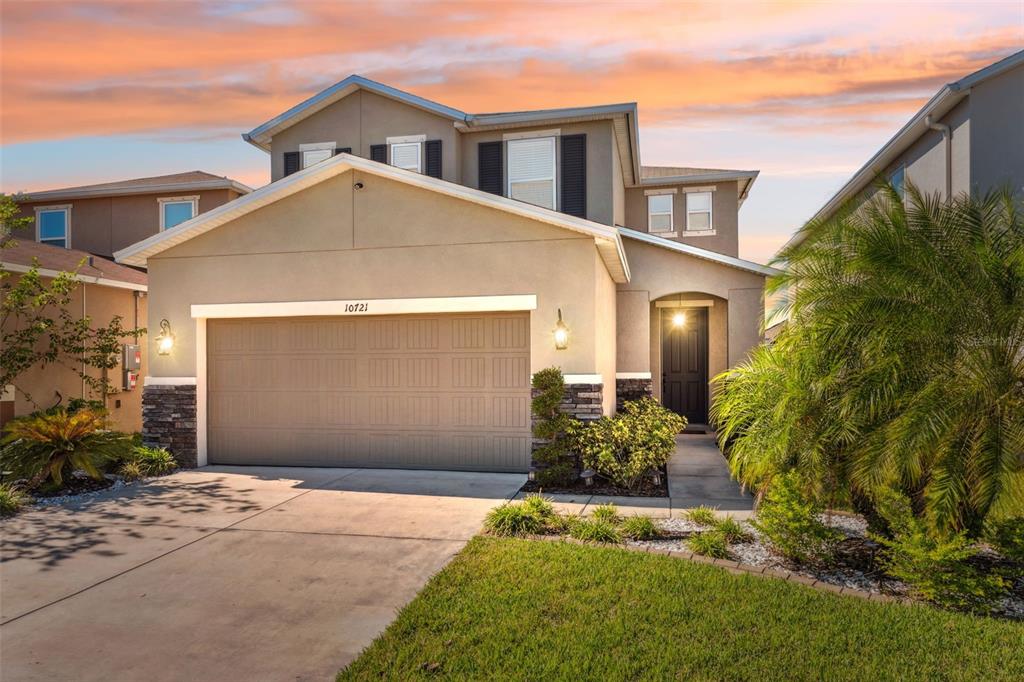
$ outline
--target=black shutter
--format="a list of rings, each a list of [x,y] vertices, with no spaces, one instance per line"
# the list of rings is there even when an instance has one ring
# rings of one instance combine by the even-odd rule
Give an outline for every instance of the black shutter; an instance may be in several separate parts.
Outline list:
[[[503,143],[499,141],[478,143],[478,186],[480,190],[499,195],[504,195],[503,178]]]
[[[586,134],[581,134],[561,136],[561,181],[560,185],[562,206],[561,212],[578,217],[586,218]]]
[[[383,163],[387,163],[387,144],[379,144],[377,145],[371,145],[370,150],[370,156],[371,160]]]
[[[353,150],[349,147],[344,147],[346,148],[337,148],[333,151],[336,156],[337,154],[346,153],[351,154]]]
[[[425,158],[426,156],[425,171],[426,175],[437,178],[442,178],[442,140],[429,140],[425,142]]]
[[[284,176],[287,176],[300,170],[300,163],[301,157],[298,151],[284,152]]]

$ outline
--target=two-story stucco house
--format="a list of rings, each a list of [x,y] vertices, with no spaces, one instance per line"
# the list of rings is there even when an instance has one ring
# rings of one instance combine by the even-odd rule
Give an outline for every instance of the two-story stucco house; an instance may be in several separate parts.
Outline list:
[[[169,354],[152,356],[146,381],[144,433],[190,463],[280,464],[525,471],[531,462],[530,374],[553,365],[561,368],[569,385],[568,409],[587,419],[614,412],[619,401],[651,394],[695,424],[707,423],[710,377],[738,362],[761,340],[764,280],[772,269],[737,258],[738,213],[757,172],[641,165],[636,104],[472,115],[354,75],[255,128],[243,138],[269,153],[273,183],[116,253],[119,262],[149,269],[151,318],[168,320],[175,340]]]

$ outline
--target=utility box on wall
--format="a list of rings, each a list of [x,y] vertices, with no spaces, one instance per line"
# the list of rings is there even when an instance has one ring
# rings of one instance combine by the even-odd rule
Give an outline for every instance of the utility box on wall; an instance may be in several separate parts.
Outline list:
[[[141,346],[137,344],[124,344],[122,348],[122,361],[123,381],[122,386],[123,390],[128,391],[132,390],[136,387],[141,366]]]

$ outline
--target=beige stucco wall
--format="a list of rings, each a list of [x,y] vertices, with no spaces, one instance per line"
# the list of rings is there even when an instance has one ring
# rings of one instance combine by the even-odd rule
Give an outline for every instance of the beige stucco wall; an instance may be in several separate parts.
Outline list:
[[[703,183],[650,185],[625,189],[625,226],[638,231],[648,232],[648,211],[645,190],[676,189],[676,193],[673,197],[673,223],[675,236],[663,233],[659,235],[687,244],[732,256],[738,256],[738,189],[736,181],[715,183]],[[685,231],[686,219],[685,188],[714,187],[712,207],[712,219],[715,234],[687,237]]]
[[[92,394],[75,369],[64,363],[69,361],[66,357],[63,362],[32,368],[19,378],[17,384],[32,397],[32,402],[20,391],[15,394],[15,416],[24,416],[36,410],[48,408],[60,402],[65,405],[73,398],[98,399],[102,396]],[[71,294],[71,301],[67,308],[77,320],[86,315],[95,321],[94,325],[105,324],[116,315],[121,315],[124,328],[146,327],[147,300],[144,294],[138,298],[138,322],[136,322],[135,296],[132,290],[81,283]],[[113,429],[129,432],[141,430],[141,399],[142,387],[141,380],[136,390],[120,391],[106,398]],[[122,380],[120,366],[109,371],[109,380],[113,388],[120,389]],[[139,341],[143,351],[141,377],[147,369],[146,337],[142,336]],[[91,376],[100,376],[97,370],[89,370]],[[124,343],[133,343],[133,338],[125,338]]]
[[[334,142],[336,148],[351,148],[356,155],[369,159],[371,145],[385,144],[388,137],[425,135],[427,140],[442,140],[442,178],[452,182],[460,182],[460,167],[458,162],[460,145],[459,134],[455,129],[452,120],[368,91],[358,90],[275,135],[271,143],[271,180],[281,179],[284,173],[283,153],[290,151],[298,151],[301,144]]]
[[[590,237],[375,176],[349,171],[161,253],[149,261],[151,319],[168,318],[177,337],[173,355],[153,357],[151,375],[169,377],[196,376],[195,324],[190,315],[190,304],[536,294],[539,308],[531,313],[531,370],[557,365],[566,373],[614,373],[614,312],[608,302],[614,300],[614,287]],[[555,351],[552,336],[559,307],[572,331],[568,350]],[[363,182],[363,190],[354,190],[353,183]]]
[[[617,297],[616,284],[607,273],[599,256],[595,249],[595,313],[596,341],[596,373],[601,374],[604,388],[603,394],[603,406],[605,415],[614,413],[616,400],[615,391],[615,377],[617,369]]]
[[[135,243],[160,231],[159,199],[180,196],[199,196],[198,212],[203,213],[219,206],[239,196],[237,192],[227,189],[215,190],[189,191],[78,199],[20,203],[20,215],[35,218],[35,207],[63,205],[70,205],[70,247],[110,258],[114,252]],[[22,233],[24,238],[34,240],[36,228],[34,223]]]
[[[502,140],[504,133],[521,133],[529,131],[558,129],[561,135],[586,134],[587,174],[587,219],[604,224],[613,224],[614,206],[613,160],[617,155],[614,143],[613,127],[611,121],[584,122],[490,131],[462,133],[461,182],[466,186],[478,188],[478,143]],[[560,146],[556,152],[556,166],[560,166]],[[556,198],[561,202],[556,188]]]

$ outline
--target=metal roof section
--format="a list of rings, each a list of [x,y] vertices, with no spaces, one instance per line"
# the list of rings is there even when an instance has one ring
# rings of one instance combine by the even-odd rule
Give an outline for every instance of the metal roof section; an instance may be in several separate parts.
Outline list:
[[[640,241],[672,251],[706,260],[742,270],[766,276],[781,274],[780,270],[767,266],[682,243],[647,233],[619,226],[618,230],[624,237]]]
[[[22,202],[145,194],[184,191],[223,189],[231,189],[245,195],[253,191],[251,187],[227,177],[214,175],[203,171],[190,171],[182,173],[117,181],[34,192],[27,192],[16,195],[16,200]]]
[[[358,170],[467,201],[556,226],[592,237],[600,255],[615,282],[629,282],[630,273],[619,231],[614,227],[567,215],[547,209],[352,155],[343,153],[263,187],[245,196],[201,214],[170,229],[151,236],[113,254],[117,262],[144,267],[148,258],[265,206],[350,170]]]

